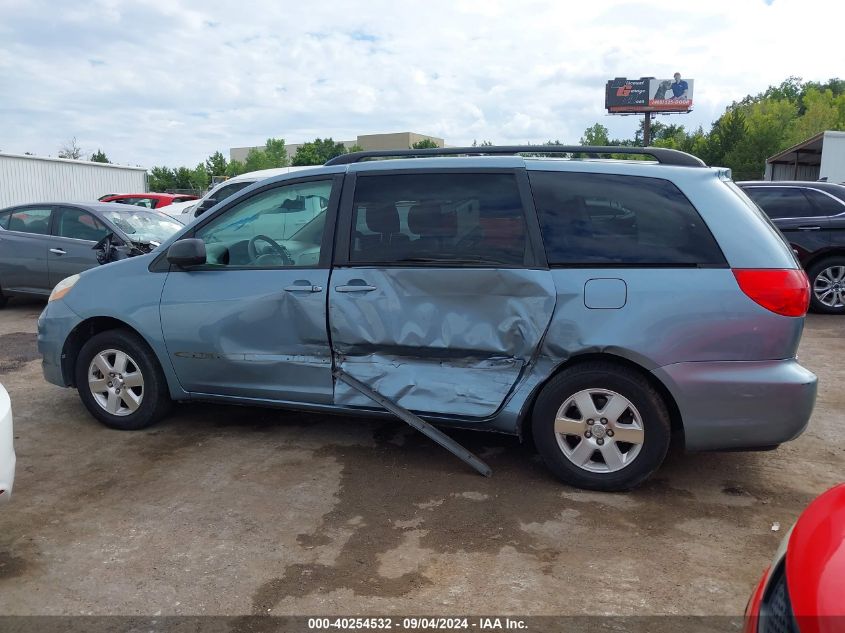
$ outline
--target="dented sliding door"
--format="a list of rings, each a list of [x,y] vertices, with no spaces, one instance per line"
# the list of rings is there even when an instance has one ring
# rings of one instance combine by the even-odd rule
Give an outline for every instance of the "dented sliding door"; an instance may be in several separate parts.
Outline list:
[[[333,271],[330,286],[330,323],[335,362],[342,370],[411,411],[473,417],[490,416],[499,408],[537,347],[550,320],[554,304],[554,286],[548,271],[519,269],[350,268]],[[369,400],[343,383],[335,383],[335,404],[371,407]]]

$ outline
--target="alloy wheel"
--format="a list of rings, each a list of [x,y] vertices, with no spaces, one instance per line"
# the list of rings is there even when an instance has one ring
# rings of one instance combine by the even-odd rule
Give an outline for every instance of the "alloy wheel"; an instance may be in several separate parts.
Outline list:
[[[137,363],[125,352],[114,349],[107,349],[95,355],[88,368],[88,384],[90,391],[98,405],[111,415],[120,416],[127,416],[137,411],[143,401],[144,393],[144,378]]]
[[[845,265],[836,265],[823,269],[816,277],[813,284],[813,289],[816,299],[822,304],[831,308],[840,308],[845,307]]]
[[[568,460],[580,468],[593,473],[609,473],[619,471],[632,463],[640,453],[644,440],[644,428],[641,416],[632,402],[620,394],[610,390],[597,388],[582,390],[569,397],[558,410],[555,418],[554,429],[558,445]]]

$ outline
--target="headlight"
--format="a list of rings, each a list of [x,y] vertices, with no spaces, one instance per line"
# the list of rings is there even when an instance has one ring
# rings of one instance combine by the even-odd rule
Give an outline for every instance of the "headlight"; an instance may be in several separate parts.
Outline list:
[[[79,273],[71,276],[64,279],[57,284],[49,296],[48,303],[57,300],[62,299],[72,288],[76,284],[80,277]]]

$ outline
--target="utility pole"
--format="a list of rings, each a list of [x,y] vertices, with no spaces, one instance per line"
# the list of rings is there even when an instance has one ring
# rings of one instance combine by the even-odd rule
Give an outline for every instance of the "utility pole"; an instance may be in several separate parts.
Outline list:
[[[643,146],[645,147],[649,146],[651,138],[651,112],[647,111],[644,114],[643,137]]]

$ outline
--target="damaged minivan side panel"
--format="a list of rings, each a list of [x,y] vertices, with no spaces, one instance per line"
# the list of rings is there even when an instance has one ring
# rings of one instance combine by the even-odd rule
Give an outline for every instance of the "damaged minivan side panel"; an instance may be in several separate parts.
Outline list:
[[[506,269],[347,268],[333,271],[330,298],[330,324],[335,362],[341,369],[409,410],[465,417],[487,417],[496,412],[534,354],[554,312],[555,290],[549,271]],[[342,383],[335,383],[335,404],[349,406],[371,406],[369,399]],[[335,290],[358,279],[365,280],[377,289],[364,293],[341,293]]]

